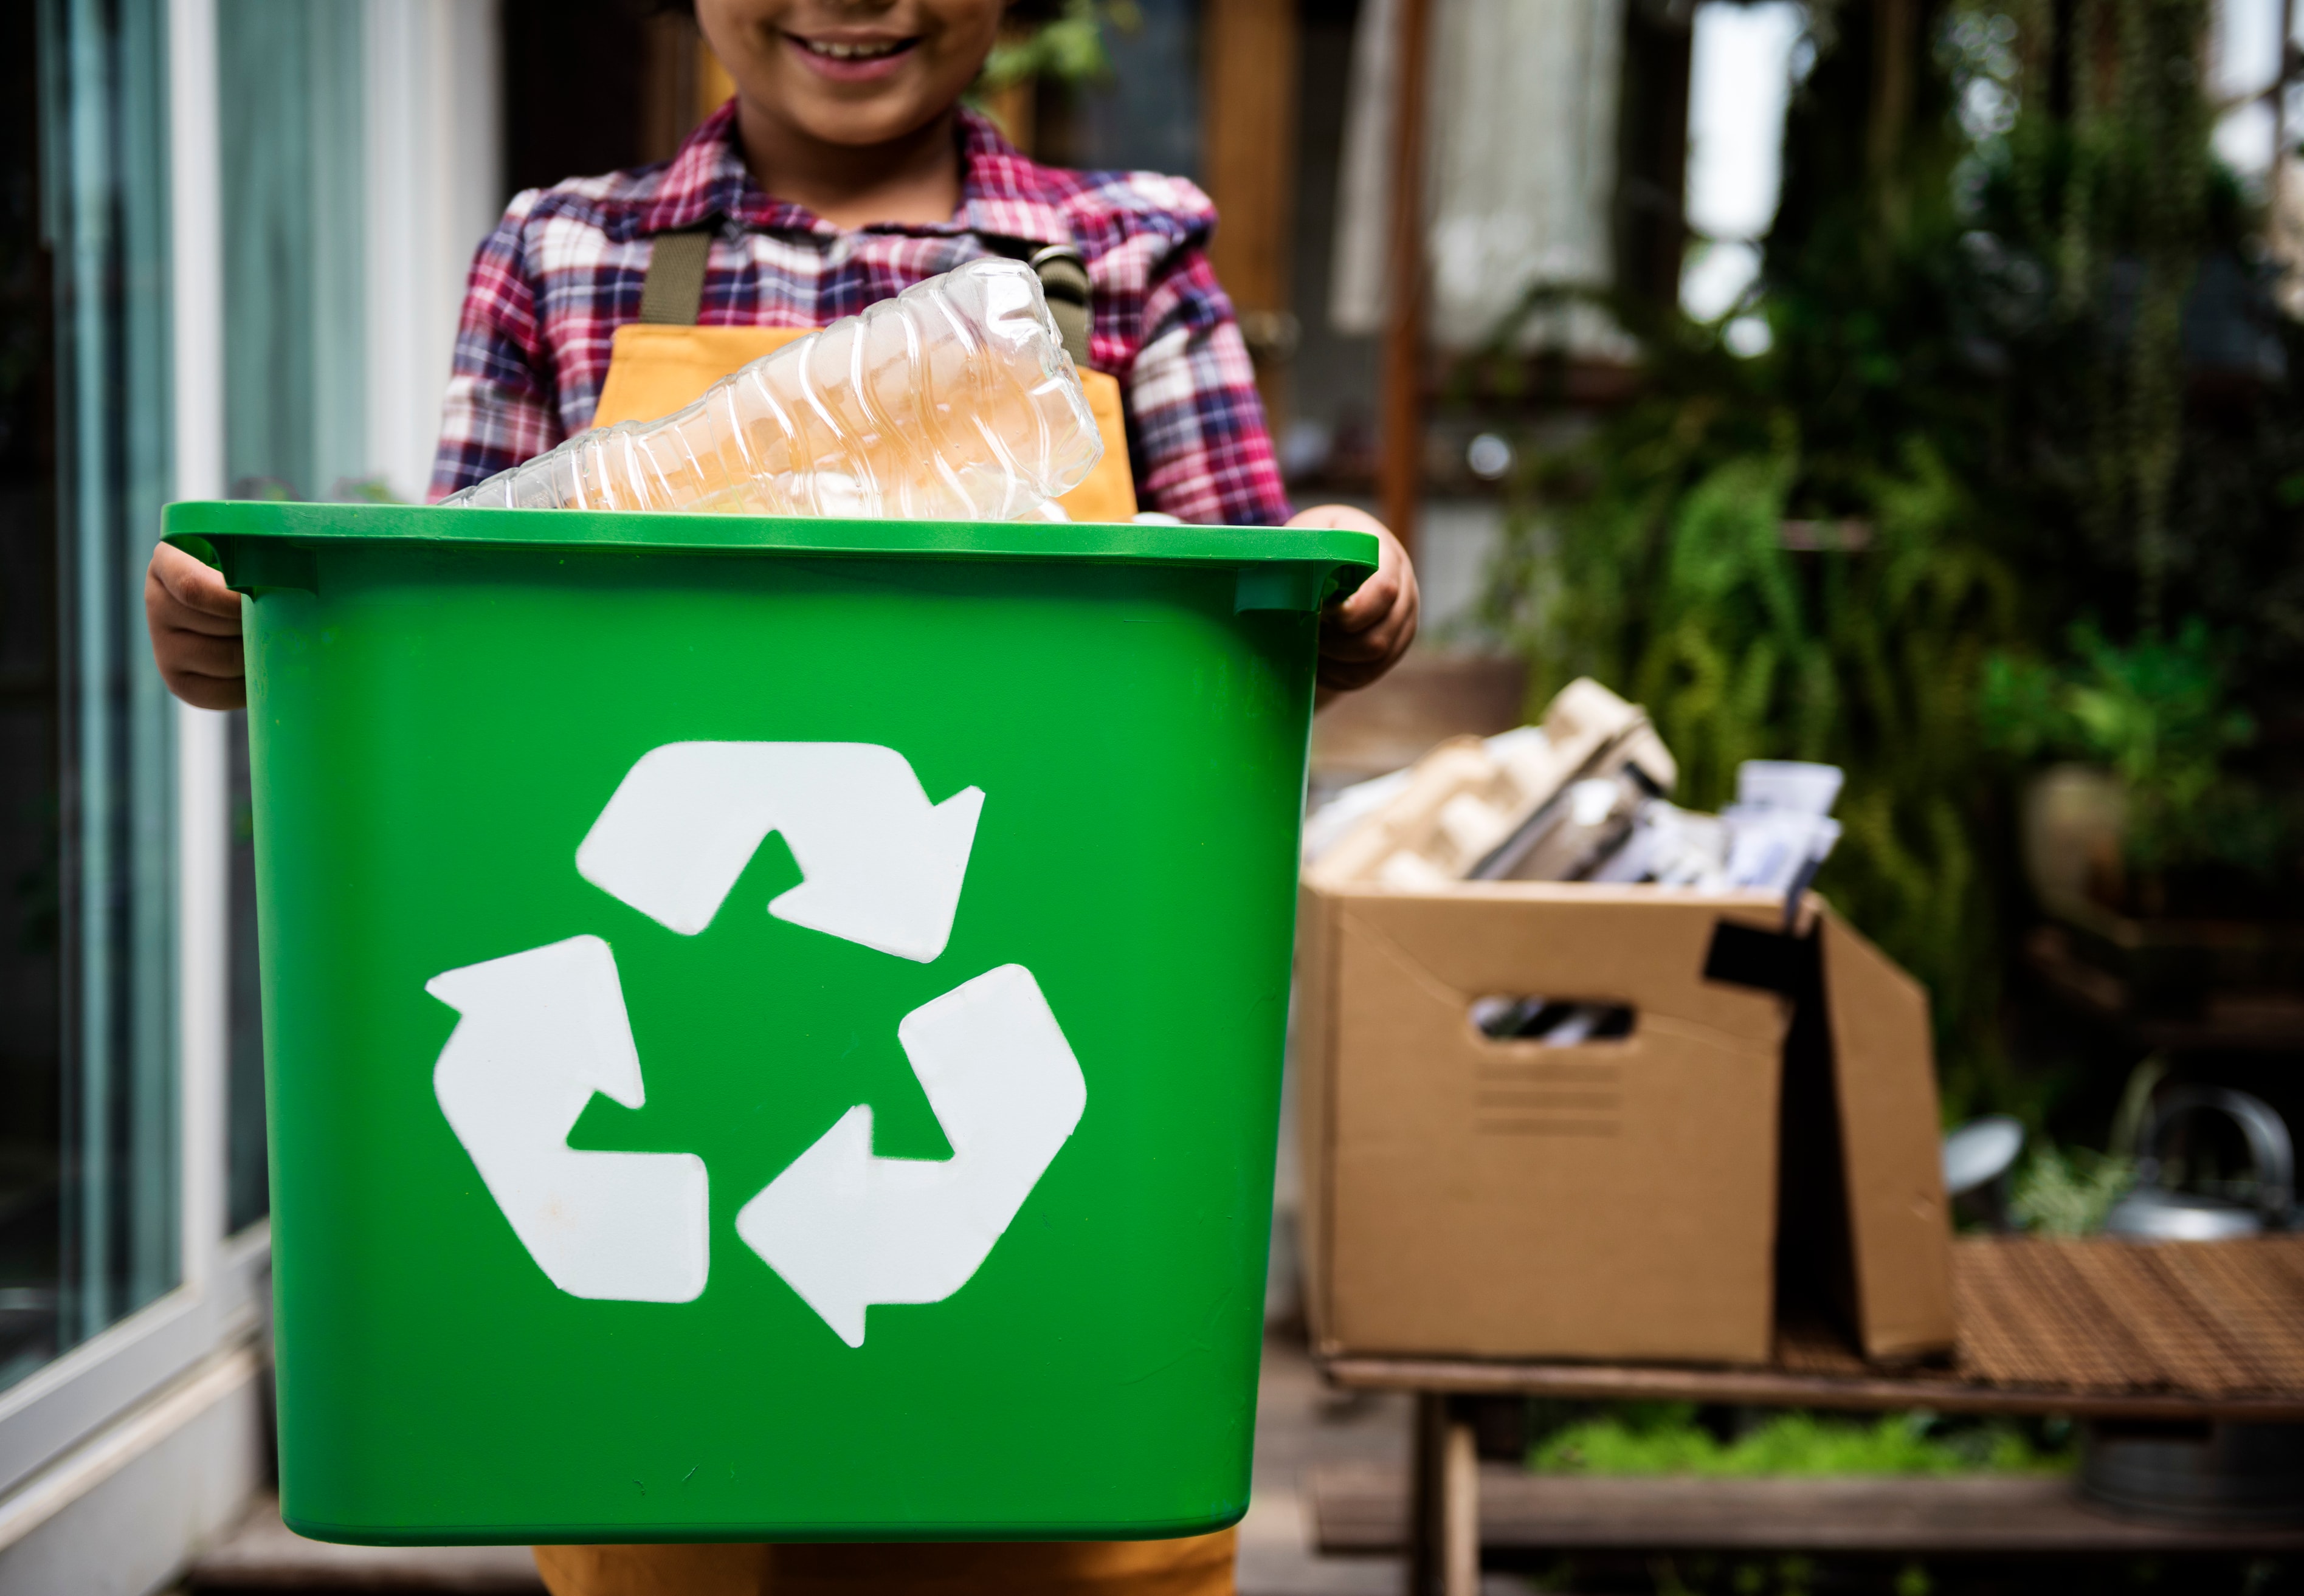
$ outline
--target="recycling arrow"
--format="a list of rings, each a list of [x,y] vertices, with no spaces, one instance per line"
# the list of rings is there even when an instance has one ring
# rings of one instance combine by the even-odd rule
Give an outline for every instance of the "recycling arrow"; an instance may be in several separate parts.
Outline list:
[[[881,1158],[871,1153],[873,1110],[858,1103],[739,1212],[736,1231],[851,1347],[862,1346],[870,1304],[930,1304],[948,1297],[973,1277],[1080,1120],[1087,1094],[1081,1069],[1032,975],[1013,963],[978,976],[904,1017],[897,1034],[953,1153],[948,1161]]]
[[[434,1069],[434,1088],[440,1108],[520,1240],[556,1287],[579,1297],[674,1303],[694,1300],[704,1289],[708,1268],[707,1173],[695,1154],[577,1151],[565,1140],[597,1091],[634,1110],[645,1103],[643,1080],[613,954],[605,941],[588,934],[446,972],[429,980],[425,989],[461,1014]]]
[[[937,958],[948,942],[984,794],[973,786],[933,806],[905,757],[892,748],[867,743],[692,742],[664,745],[644,755],[624,777],[578,849],[577,868],[586,879],[677,933],[692,935],[706,929],[769,832],[782,832],[806,879],[769,902],[768,913],[792,923],[923,964]]]
[[[953,1153],[936,1161],[875,1156],[870,1105],[856,1104],[738,1212],[737,1234],[851,1347],[863,1345],[869,1305],[942,1302],[972,1279],[1076,1127],[1086,1106],[1085,1076],[1032,974],[1012,963],[972,978],[903,1017],[896,1032]],[[645,1094],[614,958],[607,942],[587,934],[440,974],[425,989],[461,1014],[433,1071],[440,1108],[518,1237],[555,1287],[580,1297],[682,1303],[700,1296],[708,1274],[707,1173],[695,1154],[573,1151],[565,1140],[596,1092],[638,1109]],[[783,833],[805,879],[767,905],[778,918],[919,963],[938,958],[949,940],[985,795],[974,786],[932,805],[908,761],[893,748],[862,743],[667,743],[643,755],[625,775],[576,850],[583,877],[676,933],[693,936],[708,926],[769,832]]]

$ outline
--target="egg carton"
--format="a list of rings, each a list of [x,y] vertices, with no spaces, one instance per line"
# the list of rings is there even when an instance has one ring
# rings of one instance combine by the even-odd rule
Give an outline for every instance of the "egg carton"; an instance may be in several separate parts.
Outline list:
[[[1677,766],[1641,709],[1588,678],[1565,686],[1548,705],[1541,724],[1489,739],[1459,738],[1436,746],[1338,839],[1326,837],[1310,869],[1325,885],[1378,885],[1413,891],[1471,879],[1573,879],[1622,844],[1640,803],[1669,791],[1677,780]]]

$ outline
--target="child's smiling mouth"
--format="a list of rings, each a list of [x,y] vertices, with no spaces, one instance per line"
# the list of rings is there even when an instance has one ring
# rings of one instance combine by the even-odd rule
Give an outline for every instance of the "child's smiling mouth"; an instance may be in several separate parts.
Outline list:
[[[877,78],[890,73],[919,42],[917,38],[873,37],[814,38],[787,31],[784,36],[811,69],[836,80],[855,81]]]

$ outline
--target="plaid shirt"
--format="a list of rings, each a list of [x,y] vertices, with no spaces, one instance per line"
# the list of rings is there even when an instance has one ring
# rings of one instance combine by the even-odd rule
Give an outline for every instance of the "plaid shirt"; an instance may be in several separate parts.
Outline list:
[[[1216,217],[1207,197],[1188,182],[1145,173],[1080,173],[1039,165],[1021,155],[980,115],[961,112],[963,201],[950,224],[878,224],[849,232],[759,190],[733,145],[733,101],[696,129],[670,162],[520,193],[479,252],[468,284],[431,489],[435,500],[529,459],[591,425],[617,326],[637,319],[653,235],[717,218],[699,319],[703,325],[820,326],[991,250],[985,238],[1075,245],[1086,259],[1094,291],[1089,364],[1120,377],[1140,502],[1199,523],[1275,524],[1289,515],[1241,332],[1203,252]]]

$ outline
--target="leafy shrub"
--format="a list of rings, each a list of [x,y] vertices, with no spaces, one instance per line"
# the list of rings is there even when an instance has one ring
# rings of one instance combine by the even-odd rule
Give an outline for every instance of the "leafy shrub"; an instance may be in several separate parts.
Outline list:
[[[1950,1426],[1925,1413],[1895,1414],[1870,1420],[1828,1417],[1803,1412],[1778,1413],[1726,1441],[1698,1423],[1693,1404],[1630,1404],[1554,1431],[1530,1448],[1529,1470],[1547,1474],[1646,1476],[1681,1474],[1713,1477],[1936,1476],[1977,1473],[2029,1474],[2057,1472],[2071,1466],[2068,1454],[2041,1449],[2013,1424]]]
[[[2234,702],[2230,681],[2230,646],[2214,642],[2205,621],[2195,615],[2172,637],[2148,632],[2126,647],[2114,644],[2091,621],[2080,622],[2069,633],[2069,663],[2058,665],[2021,654],[1996,654],[1987,662],[1980,705],[1986,740],[2018,759],[2073,758],[2106,767],[2120,781],[2126,805],[2124,850],[2129,871],[2139,885],[2135,906],[2148,913],[2163,912],[2169,873],[2205,866],[2229,866],[2267,885],[2274,882],[2293,844],[2294,823],[2273,799],[2233,769],[2232,757],[2256,741],[2255,718]]]
[[[1715,325],[1612,299],[1644,352],[1639,395],[1565,449],[1524,449],[1482,621],[1532,661],[1535,699],[1586,672],[1646,703],[1684,770],[1683,802],[1718,802],[1743,757],[1822,758],[1846,767],[1842,842],[1817,884],[1930,989],[1948,1098],[1969,1111],[2010,1098],[1996,1019],[2023,897],[2014,855],[2015,745],[1987,746],[1978,710],[2031,740],[2030,759],[2071,746],[2126,764],[2139,823],[2131,848],[2152,879],[2190,857],[2276,859],[2290,836],[2236,778],[2249,715],[2274,723],[2304,668],[2304,325],[2281,309],[2248,195],[2214,157],[2197,54],[2205,0],[2120,0],[2069,9],[1980,0],[1925,0],[1916,8],[1812,7],[1813,68],[1795,93],[1785,135],[1783,196],[1753,290]],[[1465,366],[1465,390],[1506,394],[1521,317]],[[1900,122],[1876,102],[1889,62],[1903,62]],[[1739,359],[1725,331],[1761,322],[1768,348]]]
[[[2046,1144],[2035,1151],[2016,1178],[2011,1204],[2013,1218],[2026,1228],[2046,1235],[2071,1237],[2100,1232],[2113,1206],[2135,1185],[2136,1170],[2132,1159],[2083,1149],[2063,1150]]]

